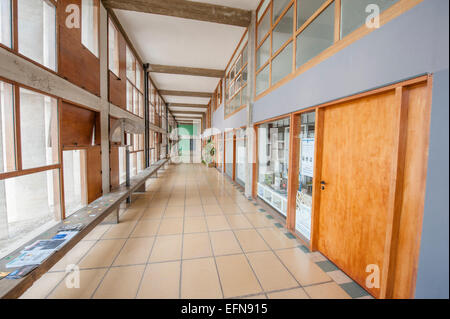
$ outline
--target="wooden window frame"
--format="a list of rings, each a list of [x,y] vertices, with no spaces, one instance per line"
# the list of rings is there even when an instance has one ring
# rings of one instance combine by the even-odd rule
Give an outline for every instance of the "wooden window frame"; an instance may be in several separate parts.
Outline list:
[[[259,69],[254,71],[253,80],[256,85],[256,76],[270,63],[269,70],[269,81],[267,89],[257,94],[255,85],[253,96],[255,101],[257,101],[288,82],[298,76],[332,56],[341,50],[372,32],[375,29],[369,29],[363,25],[344,37],[340,38],[341,18],[341,0],[328,0],[321,5],[308,19],[304,24],[297,28],[298,0],[292,0],[286,7],[279,18],[273,24],[273,0],[271,0],[261,17],[256,24],[255,37],[257,40],[258,34],[258,27],[267,14],[270,14],[271,27],[269,32],[261,39],[260,43],[255,42],[255,54],[254,59],[256,60],[258,50],[267,38],[270,37],[270,57]],[[335,4],[334,39],[334,43],[329,47],[309,60],[301,66],[296,66],[297,36],[303,31],[325,10],[333,3]],[[283,44],[282,47],[272,54],[273,36],[273,30],[291,7],[292,4],[294,8],[293,32],[292,37]],[[272,84],[272,62],[291,41],[293,41],[292,68],[292,72],[287,75],[276,83]],[[380,27],[381,27],[425,0],[399,0],[380,14]],[[258,15],[264,1],[262,0],[257,10]]]
[[[222,97],[224,92],[221,92],[221,98],[225,100],[224,107],[224,118],[226,119],[243,109],[248,102],[243,104],[243,97],[241,93],[243,91],[247,88],[249,78],[248,67],[248,54],[247,57],[247,62],[243,63],[240,69],[238,70],[235,69],[237,62],[242,58],[243,61],[244,50],[248,50],[248,39],[245,43],[243,42],[248,33],[248,28],[244,33],[233,54],[227,67],[228,71],[225,76],[225,98]],[[241,77],[241,81],[243,82],[242,78],[243,70],[247,67],[247,81],[240,86],[231,96],[229,90],[231,86],[235,84],[238,78]],[[238,94],[241,94],[240,99],[240,106],[231,112],[227,114],[227,111],[229,103]],[[235,73],[233,79],[229,78],[234,69]],[[243,45],[242,49],[238,53],[237,51],[241,45]],[[233,58],[235,60],[232,65]]]

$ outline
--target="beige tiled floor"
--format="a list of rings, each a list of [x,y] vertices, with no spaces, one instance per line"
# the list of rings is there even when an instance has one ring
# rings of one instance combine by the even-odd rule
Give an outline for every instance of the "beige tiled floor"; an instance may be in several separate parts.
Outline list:
[[[99,225],[57,264],[25,293],[22,298],[249,298],[351,298],[339,285],[352,281],[339,270],[326,274],[315,262],[327,259],[316,253],[307,255],[298,246],[302,243],[286,236],[287,229],[276,227],[277,220],[266,217],[269,213],[259,211],[260,207],[248,199],[226,178],[215,169],[208,169],[201,165],[184,164],[171,166],[156,179],[148,180],[146,194],[137,194],[133,203],[124,209],[118,225]],[[78,278],[75,273],[65,273],[69,265],[77,265],[80,270]],[[80,288],[73,288],[78,280]]]

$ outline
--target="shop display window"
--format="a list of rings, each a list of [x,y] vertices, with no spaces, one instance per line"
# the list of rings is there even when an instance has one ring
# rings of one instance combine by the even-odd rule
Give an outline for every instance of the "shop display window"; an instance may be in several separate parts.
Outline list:
[[[287,211],[287,194],[288,176],[289,154],[290,124],[290,119],[288,118],[260,125],[258,129],[258,196],[286,217]]]

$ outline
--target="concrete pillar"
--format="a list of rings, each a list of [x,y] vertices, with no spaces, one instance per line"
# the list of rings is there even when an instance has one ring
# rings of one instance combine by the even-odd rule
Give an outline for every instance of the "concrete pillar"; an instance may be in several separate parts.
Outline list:
[[[252,16],[251,23],[248,30],[248,77],[249,79],[247,85],[248,102],[247,113],[247,153],[246,166],[245,191],[245,195],[248,197],[252,196],[253,183],[253,165],[252,165],[255,160],[253,156],[254,145],[253,116],[254,90],[255,84],[253,74],[254,76],[256,61],[255,63],[256,19],[256,11],[252,11]]]
[[[108,21],[107,12],[102,3],[100,6],[100,21],[99,25],[100,29],[100,48],[99,52],[100,60],[100,90],[101,100],[100,111],[101,133],[101,149],[102,153],[101,157],[102,161],[102,181],[103,195],[104,195],[110,192],[110,169],[109,156],[110,152],[109,133],[109,121],[110,105],[108,101],[108,47],[107,38]]]

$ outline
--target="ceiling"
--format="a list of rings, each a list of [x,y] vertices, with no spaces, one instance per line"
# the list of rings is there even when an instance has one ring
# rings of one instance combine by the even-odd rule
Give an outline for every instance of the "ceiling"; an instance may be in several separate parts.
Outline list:
[[[246,29],[240,26],[210,22],[164,15],[113,8],[114,12],[124,29],[137,52],[145,63],[157,65],[218,70],[224,71]],[[214,93],[220,79],[212,77],[150,72],[151,77],[156,87],[160,90]],[[260,0],[193,0],[188,2],[198,2],[246,10],[256,10]],[[164,100],[168,103],[195,104],[205,105],[210,102],[210,98],[163,95]],[[193,118],[192,114],[182,112],[206,112],[206,108],[182,107],[170,107],[170,112],[180,118]]]

